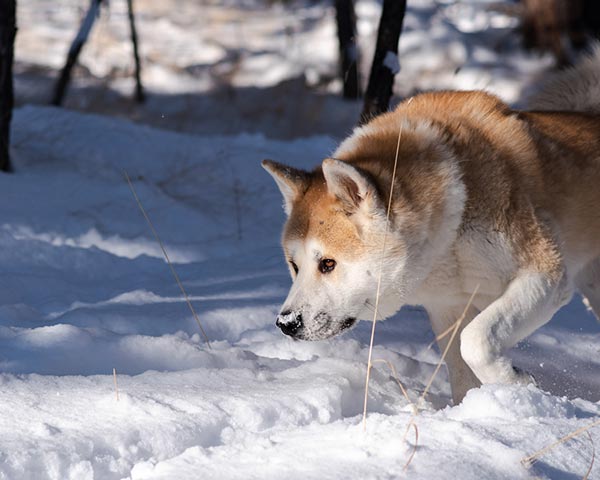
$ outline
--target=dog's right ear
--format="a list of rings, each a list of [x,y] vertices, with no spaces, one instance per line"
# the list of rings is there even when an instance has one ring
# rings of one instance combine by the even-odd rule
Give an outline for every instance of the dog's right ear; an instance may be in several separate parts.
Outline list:
[[[287,215],[290,215],[293,202],[304,192],[308,184],[308,180],[309,174],[304,171],[278,163],[271,160],[265,159],[262,163],[263,168],[272,176],[279,188],[284,198],[284,209]]]
[[[361,209],[365,212],[374,213],[381,207],[381,202],[375,185],[371,179],[363,172],[348,163],[332,158],[328,158],[323,161],[322,166],[323,172],[329,192],[338,198],[342,203],[346,211],[353,213]]]

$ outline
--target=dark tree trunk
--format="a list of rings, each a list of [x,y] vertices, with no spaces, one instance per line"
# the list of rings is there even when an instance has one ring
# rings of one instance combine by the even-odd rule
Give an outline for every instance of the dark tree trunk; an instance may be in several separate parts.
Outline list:
[[[566,65],[568,61],[568,55],[562,37],[567,33],[569,25],[579,16],[575,11],[580,9],[581,0],[522,0],[524,10],[523,27],[525,46],[529,48],[534,48],[545,51],[552,51],[559,65]]]
[[[600,2],[597,0],[585,0],[583,7],[583,20],[585,25],[593,36],[597,39],[600,39]]]
[[[131,34],[131,38],[133,46],[133,50],[135,65],[135,73],[136,85],[135,98],[137,102],[142,103],[145,99],[145,97],[141,81],[141,71],[139,55],[138,45],[133,6],[133,0],[127,0],[128,6],[128,11]]]
[[[343,82],[343,97],[349,99],[356,99],[360,97],[361,93],[359,72],[358,65],[358,48],[356,40],[356,18],[354,9],[353,0],[335,0],[336,16],[339,45],[341,77]]]
[[[0,170],[6,172],[11,172],[11,166],[9,153],[10,137],[10,125],[12,117],[12,112],[14,100],[13,91],[13,82],[12,69],[14,53],[14,42],[16,34],[16,0],[0,0]]]
[[[574,60],[571,50],[571,46],[578,50],[585,48],[591,38],[600,39],[600,2],[596,0],[521,0],[522,8],[522,28],[525,47],[553,52],[559,66],[563,67],[568,65]]]
[[[83,46],[86,42],[95,20],[99,13],[100,7],[102,0],[91,0],[90,7],[85,17],[75,38],[72,43],[68,53],[66,62],[62,70],[56,85],[54,95],[51,103],[57,106],[61,105],[67,88],[70,81],[72,69],[77,61],[79,55]]]
[[[395,76],[399,69],[398,56],[398,44],[406,8],[406,0],[384,0],[378,33],[374,58],[371,70],[362,113],[360,123],[364,124],[377,115],[388,110]]]

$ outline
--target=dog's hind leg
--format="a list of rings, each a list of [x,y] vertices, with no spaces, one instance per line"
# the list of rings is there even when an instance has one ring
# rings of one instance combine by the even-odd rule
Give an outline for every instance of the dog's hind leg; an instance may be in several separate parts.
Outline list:
[[[462,401],[468,390],[479,387],[481,383],[463,359],[460,352],[460,335],[457,335],[451,344],[445,359],[447,364],[452,395],[454,405],[458,405]],[[427,308],[434,333],[437,337],[442,337],[437,342],[442,354],[446,348],[452,336],[452,328],[463,313],[464,306],[460,307],[452,308],[443,307]],[[462,319],[460,331],[467,324],[479,313],[472,305],[465,313],[465,318]]]
[[[584,302],[589,309],[592,310],[598,320],[600,321],[600,258],[597,258],[590,263],[575,277],[575,283],[577,288],[584,298]]]

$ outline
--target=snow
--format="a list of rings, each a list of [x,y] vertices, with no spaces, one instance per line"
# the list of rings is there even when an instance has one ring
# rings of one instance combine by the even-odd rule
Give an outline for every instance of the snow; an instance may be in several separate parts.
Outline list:
[[[128,122],[45,107],[26,107],[15,111],[13,149],[18,175],[0,176],[2,228],[0,311],[0,406],[0,474],[7,478],[196,478],[199,471],[207,478],[390,478],[399,475],[415,444],[411,434],[402,439],[413,412],[384,363],[377,363],[371,382],[367,432],[362,432],[361,414],[369,325],[365,322],[343,337],[316,343],[295,342],[282,336],[273,324],[290,282],[277,242],[283,215],[279,193],[258,162],[263,157],[284,158],[291,164],[308,167],[332,152],[335,142],[324,136],[283,143],[256,135],[195,137],[138,126]],[[406,473],[412,478],[530,478],[519,459],[600,415],[600,379],[598,375],[600,327],[577,299],[552,323],[535,334],[515,355],[520,365],[534,373],[543,388],[492,385],[470,392],[462,404],[451,408],[446,373],[440,374],[417,420],[419,432],[418,450]],[[434,369],[439,354],[426,348],[432,337],[424,313],[409,309],[378,326],[374,357],[391,361],[415,402]],[[210,339],[212,348],[206,347],[123,177],[124,169],[131,177],[143,203],[164,241]],[[554,472],[585,472],[593,450],[584,437],[549,454],[534,470],[542,478],[558,478]],[[239,191],[239,220],[235,216],[234,187]],[[118,402],[111,372],[118,371]]]
[[[125,6],[114,0],[109,15],[94,30],[82,61],[92,73],[70,92],[71,107],[104,113],[113,110],[138,122],[40,106],[25,105],[15,111],[11,147],[17,174],[0,178],[0,354],[0,479],[294,479],[391,478],[472,480],[529,479],[569,480],[584,477],[600,439],[599,427],[551,450],[529,469],[520,459],[600,417],[600,325],[577,297],[550,322],[511,352],[516,365],[534,374],[539,387],[490,385],[469,392],[462,404],[452,407],[446,372],[442,368],[415,419],[419,435],[407,430],[414,413],[385,362],[376,362],[371,377],[366,432],[361,423],[370,323],[362,322],[344,336],[320,342],[295,342],[282,335],[273,323],[291,282],[278,244],[284,216],[279,191],[259,164],[266,157],[308,169],[329,155],[357,117],[360,105],[338,101],[334,81],[316,96],[294,77],[308,71],[318,81],[337,69],[331,8],[320,4],[266,7],[256,2],[176,2],[138,2],[148,104],[128,113],[114,91],[130,91],[130,79],[120,74],[106,78],[106,91],[93,84],[114,67],[127,69]],[[493,3],[410,1],[399,52],[402,65],[395,88],[401,96],[425,88],[471,88],[482,82],[517,104],[550,59],[534,57],[516,48],[510,16],[487,9]],[[30,66],[59,67],[81,12],[75,0],[20,2],[17,91],[19,104],[41,101]],[[374,357],[392,363],[412,402],[419,399],[440,358],[425,314],[413,306],[377,326]],[[210,340],[208,348],[126,183],[126,171],[164,243]],[[242,66],[228,79],[234,87],[262,85],[255,91],[244,89],[244,100],[212,96],[219,73],[209,67],[216,61],[226,71],[236,57]],[[358,2],[359,31],[365,44],[375,35],[380,6],[373,1]],[[264,99],[275,94],[273,111],[264,106]],[[600,478],[597,464],[588,478]],[[189,88],[204,95],[188,98]],[[117,371],[118,401],[112,370]]]
[[[383,63],[383,65],[387,67],[394,75],[397,74],[400,70],[400,65],[399,60],[397,55],[393,52],[387,51]]]

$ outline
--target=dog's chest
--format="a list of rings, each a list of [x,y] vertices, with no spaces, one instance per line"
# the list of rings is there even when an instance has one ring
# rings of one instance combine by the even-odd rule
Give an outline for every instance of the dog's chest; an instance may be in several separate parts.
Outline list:
[[[417,292],[418,303],[426,306],[433,303],[437,305],[457,306],[466,302],[473,292],[477,291],[477,298],[474,303],[478,308],[482,308],[500,296],[515,273],[517,265],[509,243],[497,232],[475,232],[468,235],[461,236],[446,255],[435,263],[429,274]]]

